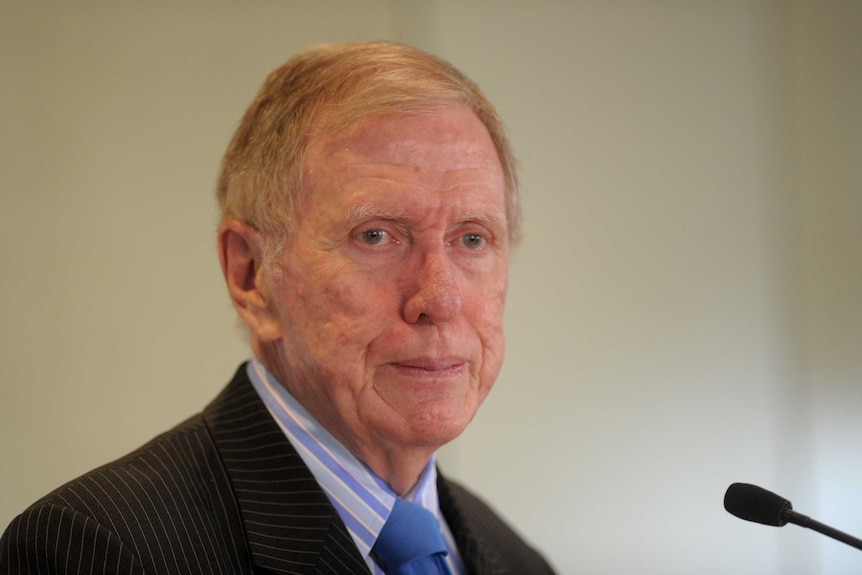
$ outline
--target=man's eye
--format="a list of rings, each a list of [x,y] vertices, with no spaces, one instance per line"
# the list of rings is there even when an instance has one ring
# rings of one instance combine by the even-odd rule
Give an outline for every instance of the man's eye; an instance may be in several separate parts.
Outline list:
[[[362,242],[369,245],[379,245],[387,241],[389,235],[386,231],[375,229],[365,231],[359,234],[359,237]]]
[[[485,245],[485,241],[484,237],[478,234],[465,234],[462,238],[462,242],[466,248],[473,250],[479,249]]]

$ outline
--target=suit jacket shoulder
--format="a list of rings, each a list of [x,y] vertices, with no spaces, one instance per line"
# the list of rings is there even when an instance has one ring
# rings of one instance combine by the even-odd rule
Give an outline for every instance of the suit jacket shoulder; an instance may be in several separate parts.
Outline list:
[[[257,396],[241,367],[229,385],[202,413],[167,432],[127,456],[92,471],[50,493],[14,519],[0,540],[0,573],[91,573],[208,574],[229,573],[368,574],[367,568],[339,517]]]
[[[0,544],[0,568],[11,571],[14,564],[28,564],[27,572],[86,573],[100,572],[161,573],[197,572],[234,573],[244,553],[233,531],[240,529],[231,502],[209,495],[227,491],[227,482],[202,420],[197,417],[160,436],[129,455],[92,471],[68,483],[41,499],[13,521]]]
[[[92,471],[64,485],[37,502],[13,521],[0,543],[0,572],[102,573],[241,573],[240,565],[248,563],[236,507],[229,495],[228,481],[203,421],[198,415],[155,439],[129,455]]]
[[[536,575],[553,574],[553,570],[541,554],[529,545],[482,500],[457,483],[438,475],[438,490],[441,509],[453,534],[468,573],[479,575],[503,574],[518,575]]]

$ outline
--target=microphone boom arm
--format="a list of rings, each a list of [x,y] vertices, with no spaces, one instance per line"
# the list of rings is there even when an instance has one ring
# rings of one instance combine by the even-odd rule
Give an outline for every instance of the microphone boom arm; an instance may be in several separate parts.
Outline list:
[[[795,512],[791,507],[784,512],[784,518],[788,522],[805,528],[809,528],[817,532],[839,541],[856,548],[862,550],[862,540],[861,540],[841,531],[819,522],[803,514]]]

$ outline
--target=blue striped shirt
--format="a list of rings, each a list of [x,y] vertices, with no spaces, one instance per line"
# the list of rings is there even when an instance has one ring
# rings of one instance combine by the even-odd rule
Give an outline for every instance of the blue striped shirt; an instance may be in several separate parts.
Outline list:
[[[316,420],[256,358],[248,362],[247,371],[255,389],[280,427],[311,471],[341,517],[372,573],[384,575],[371,554],[371,550],[394,504],[396,494],[386,483],[347,449]],[[447,560],[452,573],[459,575],[465,572],[452,535],[440,511],[436,483],[435,457],[431,457],[417,483],[405,497],[431,511],[438,520],[448,551]]]

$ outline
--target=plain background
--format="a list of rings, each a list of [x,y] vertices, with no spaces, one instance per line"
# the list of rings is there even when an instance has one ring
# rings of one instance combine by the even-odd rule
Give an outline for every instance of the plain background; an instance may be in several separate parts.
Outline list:
[[[321,42],[383,38],[412,43],[450,59],[482,85],[508,124],[522,169],[527,238],[513,265],[507,318],[508,356],[496,389],[466,433],[440,454],[444,470],[478,490],[564,573],[847,574],[862,570],[859,552],[792,526],[779,530],[738,521],[721,509],[724,490],[733,480],[759,483],[791,498],[797,509],[857,535],[862,534],[862,12],[862,1],[814,0],[760,1],[621,0],[464,2],[453,0],[125,2],[0,1],[0,393],[0,524],[67,479],[130,450],[203,407],[248,354],[220,277],[215,249],[214,178],[231,133],[267,73],[301,48]]]

